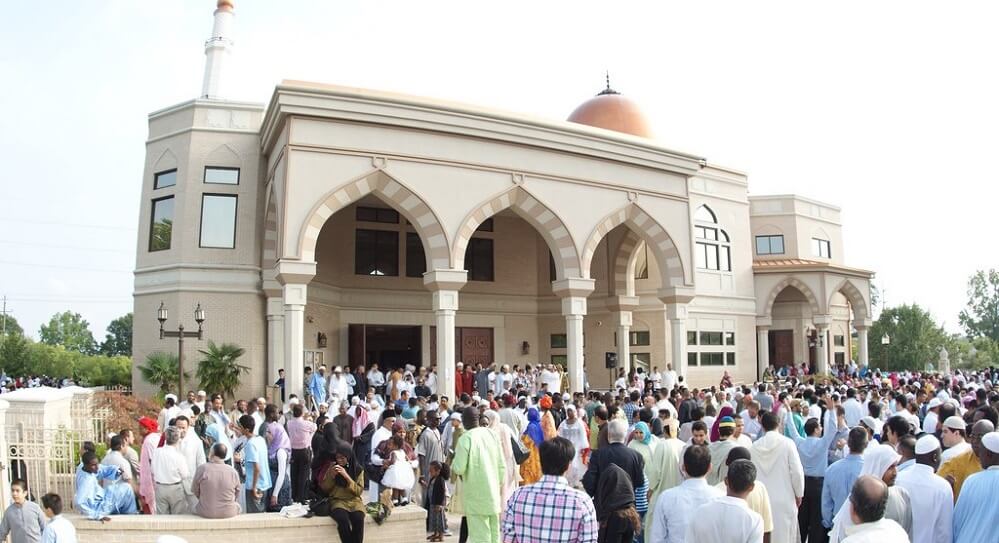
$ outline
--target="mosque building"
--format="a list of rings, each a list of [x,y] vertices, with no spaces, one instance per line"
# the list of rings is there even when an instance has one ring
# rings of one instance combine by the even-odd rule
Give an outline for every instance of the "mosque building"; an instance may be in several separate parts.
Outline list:
[[[184,322],[191,331],[193,310],[198,304],[207,314],[204,339],[185,342],[187,388],[197,388],[194,369],[207,340],[244,347],[241,397],[262,394],[285,368],[289,393],[302,391],[305,366],[432,366],[438,369],[440,393],[453,396],[455,363],[558,364],[567,369],[571,391],[611,386],[617,368],[676,369],[692,387],[717,384],[725,370],[737,381],[757,379],[766,367],[806,363],[821,373],[832,364],[866,363],[872,272],[845,266],[839,207],[796,195],[748,196],[747,175],[662,146],[638,106],[609,85],[562,122],[415,96],[300,81],[282,81],[266,105],[228,100],[223,90],[235,11],[231,0],[218,0],[207,50],[202,96],[149,114],[135,276],[134,365],[154,351],[174,352],[175,344],[160,337],[157,308],[169,309],[168,329]],[[135,369],[133,380],[139,392],[153,392]]]

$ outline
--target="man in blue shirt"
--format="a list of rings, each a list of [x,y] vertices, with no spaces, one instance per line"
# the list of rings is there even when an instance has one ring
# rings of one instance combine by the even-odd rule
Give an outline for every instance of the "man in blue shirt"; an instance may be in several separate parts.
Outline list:
[[[827,532],[822,524],[822,495],[823,481],[828,463],[827,452],[837,433],[835,402],[827,392],[823,398],[826,407],[824,425],[817,419],[811,418],[806,421],[804,428],[807,437],[803,438],[792,431],[791,436],[797,446],[805,477],[805,486],[803,499],[798,511],[798,522],[802,543],[824,543],[827,538]],[[789,402],[785,399],[785,425],[793,424]]]
[[[863,464],[863,454],[868,444],[868,431],[862,427],[858,426],[851,429],[847,438],[849,454],[842,459],[831,464],[825,471],[822,494],[822,524],[827,529],[831,529],[834,517],[849,496],[852,486],[862,470]]]
[[[270,472],[267,445],[263,437],[254,434],[255,421],[251,415],[243,415],[238,421],[243,434],[247,441],[243,450],[243,465],[246,476],[245,480],[246,508],[246,513],[265,513],[266,507],[263,498],[267,490],[271,487]]]

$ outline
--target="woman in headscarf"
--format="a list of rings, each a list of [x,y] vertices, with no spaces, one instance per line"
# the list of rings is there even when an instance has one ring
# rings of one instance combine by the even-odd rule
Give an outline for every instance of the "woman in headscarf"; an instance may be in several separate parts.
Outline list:
[[[497,436],[500,442],[501,450],[505,463],[505,476],[501,482],[501,503],[503,504],[502,511],[505,512],[507,501],[517,487],[521,478],[518,465],[516,462],[513,451],[513,433],[508,426],[501,421],[498,413],[492,410],[488,410],[483,414],[489,422],[488,426]]]
[[[416,462],[418,459],[414,449],[409,443],[405,441],[406,429],[406,424],[397,419],[392,425],[392,438],[382,441],[378,446],[375,453],[383,459],[382,470],[383,473],[387,470],[395,463],[397,458],[402,458],[406,462]],[[404,497],[399,503],[399,505],[408,505],[410,493],[413,488],[399,489],[404,491]],[[397,449],[402,453],[398,455],[393,454]],[[401,443],[397,442],[396,438],[401,439]]]
[[[363,543],[364,535],[365,506],[362,498],[365,483],[363,467],[356,460],[350,446],[342,442],[333,452],[333,460],[335,464],[328,472],[330,477],[334,478],[332,484],[323,485],[328,489],[330,516],[336,522],[339,539],[344,543]]]
[[[268,509],[275,511],[292,503],[291,496],[291,488],[289,464],[291,452],[291,442],[286,430],[279,420],[281,416],[277,405],[270,404],[265,409],[266,423],[262,425],[262,431],[265,431],[268,444],[268,457],[272,487],[268,491]]]
[[[228,437],[222,424],[216,422],[208,425],[205,428],[205,438],[210,449],[216,442],[220,442],[225,445],[227,452],[224,460],[226,464],[232,465],[232,445]]]
[[[574,487],[579,484],[587,468],[583,461],[583,456],[588,453],[590,446],[587,436],[587,430],[586,426],[577,415],[577,409],[571,404],[566,406],[566,413],[567,417],[560,425],[558,429],[558,436],[568,439],[573,445],[575,449],[575,455],[566,474],[569,485]]]
[[[784,425],[784,433],[785,437],[792,438],[792,432],[796,433],[801,437],[805,437],[802,414],[801,414],[803,400],[795,398],[790,401],[790,413],[791,411],[793,425]],[[780,420],[784,420],[782,416]]]
[[[720,382],[720,388],[727,389],[732,387],[732,380],[729,373],[726,369]]]
[[[719,425],[722,418],[727,417],[735,417],[735,410],[730,406],[726,404],[721,408],[710,429],[710,434],[709,438],[712,443],[717,441],[720,439],[719,430]]]
[[[529,457],[520,466],[520,473],[523,485],[528,485],[539,481],[542,475],[540,464],[540,458],[538,446],[546,439],[540,423],[541,417],[537,408],[528,408],[527,414],[528,422],[524,432],[521,437],[521,441],[529,451]]]
[[[598,543],[632,543],[636,534],[640,532],[641,526],[641,520],[635,508],[635,490],[627,473],[615,464],[611,463],[601,474],[598,482],[594,502],[595,509],[599,526],[598,537]]]
[[[553,402],[551,396],[545,395],[539,401],[539,405],[541,409],[541,417],[540,422],[545,441],[551,439],[557,436],[557,428],[551,410]]]
[[[627,446],[636,451],[642,456],[645,466],[649,466],[651,461],[654,448],[653,436],[649,427],[645,422],[639,422],[635,424],[631,438]]]
[[[879,478],[885,482],[888,487],[888,499],[885,509],[884,518],[893,520],[901,526],[912,540],[912,514],[909,495],[905,489],[894,485],[897,474],[897,464],[901,457],[891,445],[870,444],[865,451],[863,457],[863,465],[859,476],[870,475]],[[833,521],[833,527],[829,534],[829,543],[838,543],[848,536],[847,529],[854,525],[850,511],[850,500],[847,499],[836,514]]]
[[[454,453],[454,446],[464,431],[461,421],[461,413],[456,411],[449,416],[442,435],[442,445],[449,465]]]

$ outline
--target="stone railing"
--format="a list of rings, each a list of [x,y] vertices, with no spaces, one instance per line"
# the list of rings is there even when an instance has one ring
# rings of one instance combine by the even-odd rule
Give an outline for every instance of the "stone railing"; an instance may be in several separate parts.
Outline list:
[[[320,543],[339,542],[335,523],[328,517],[298,518],[290,519],[274,513],[240,515],[230,519],[213,520],[191,515],[141,515],[115,516],[111,522],[104,524],[74,515],[66,515],[76,527],[79,543],[154,543],[159,536],[168,534],[180,537],[191,543],[207,541],[214,543],[245,543],[249,541],[271,542],[288,541],[299,543]],[[425,541],[426,510],[414,505],[395,509],[382,525],[376,525],[369,516],[365,522],[365,540],[380,543],[408,543]]]

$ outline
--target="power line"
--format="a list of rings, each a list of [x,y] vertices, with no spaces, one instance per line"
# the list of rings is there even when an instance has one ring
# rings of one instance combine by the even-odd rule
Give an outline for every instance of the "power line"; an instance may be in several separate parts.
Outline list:
[[[111,230],[129,231],[133,232],[137,230],[136,228],[107,225],[101,225],[63,222],[59,221],[46,221],[31,219],[25,219],[5,217],[0,217],[0,221],[58,226],[67,226],[79,228],[89,228]]]
[[[9,240],[0,240],[0,244],[7,244],[32,247],[52,248],[57,249],[80,250],[99,252],[107,252],[127,254],[134,254],[134,251],[130,250],[103,248],[86,247],[63,245],[49,244],[29,242],[24,242]]]
[[[77,271],[86,271],[112,273],[132,273],[132,270],[111,269],[83,267],[63,265],[53,264],[40,264],[14,261],[0,260],[0,264],[15,265],[19,266],[34,267],[61,269]]]
[[[50,298],[8,298],[8,300],[12,301],[36,303],[77,304],[123,304],[130,303],[134,300],[128,299],[115,300],[113,299],[93,299],[87,300],[66,298],[60,299]]]

